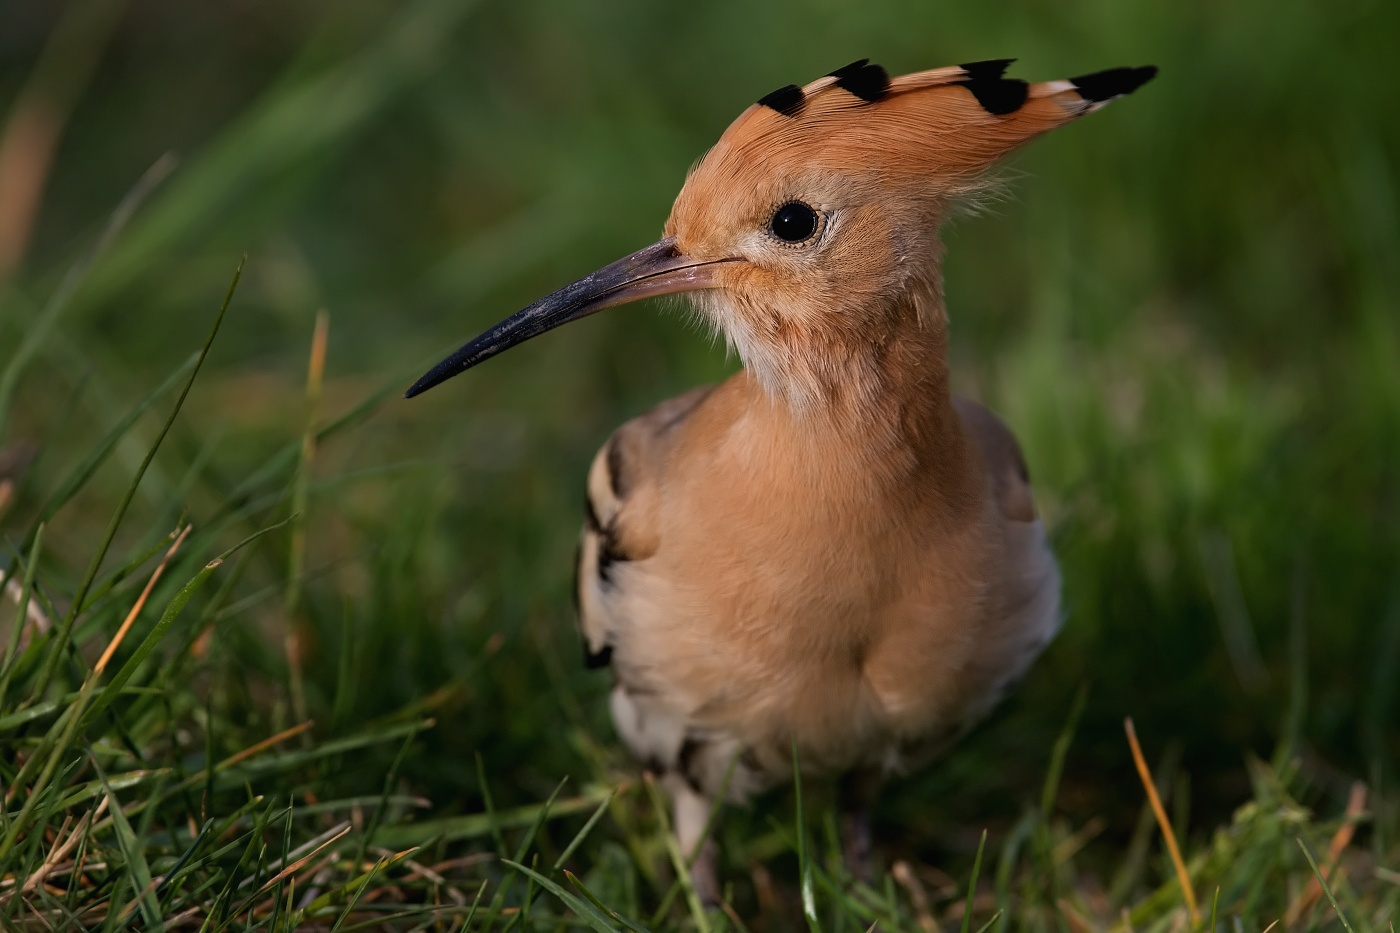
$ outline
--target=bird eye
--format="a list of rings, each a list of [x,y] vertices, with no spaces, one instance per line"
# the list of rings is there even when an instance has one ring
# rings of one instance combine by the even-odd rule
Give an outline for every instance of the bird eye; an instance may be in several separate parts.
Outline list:
[[[812,237],[818,227],[818,214],[809,204],[798,201],[790,201],[780,206],[774,213],[770,222],[770,229],[775,236],[788,243],[799,243]]]

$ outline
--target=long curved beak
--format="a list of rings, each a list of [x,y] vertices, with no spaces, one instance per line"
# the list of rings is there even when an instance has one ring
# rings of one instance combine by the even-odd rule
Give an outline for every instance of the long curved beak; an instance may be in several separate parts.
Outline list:
[[[522,342],[561,325],[601,310],[648,297],[715,287],[714,274],[716,266],[733,260],[698,261],[683,254],[677,247],[673,237],[667,237],[604,267],[524,308],[463,346],[424,375],[404,395],[411,398]]]

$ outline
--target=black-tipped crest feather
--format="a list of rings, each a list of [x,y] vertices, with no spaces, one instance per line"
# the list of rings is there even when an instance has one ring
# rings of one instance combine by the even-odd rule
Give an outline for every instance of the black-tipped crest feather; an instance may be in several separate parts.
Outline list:
[[[835,77],[837,85],[865,102],[871,103],[881,100],[888,94],[890,87],[890,79],[883,66],[869,63],[869,59],[862,59],[851,63],[830,73],[829,77]]]
[[[1029,92],[1029,83],[1020,79],[1010,79],[1003,77],[1005,70],[1015,59],[1002,59],[969,63],[961,66],[967,76],[965,80],[953,83],[967,88],[986,111],[994,115],[1002,116],[1014,113],[1025,103]]]
[[[1017,59],[1009,58],[966,63],[959,66],[971,80],[994,80],[1002,78],[1006,70]]]
[[[1096,103],[1110,100],[1131,93],[1156,76],[1158,70],[1156,66],[1149,65],[1137,67],[1117,67],[1068,79],[1083,99]]]
[[[801,88],[794,84],[789,84],[766,95],[757,101],[758,105],[768,107],[786,116],[795,117],[801,113],[805,100],[805,95]]]

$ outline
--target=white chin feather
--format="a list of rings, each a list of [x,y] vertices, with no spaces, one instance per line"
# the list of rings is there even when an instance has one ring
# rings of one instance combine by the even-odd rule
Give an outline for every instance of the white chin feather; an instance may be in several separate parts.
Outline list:
[[[715,333],[723,337],[728,350],[738,355],[745,369],[752,374],[771,397],[785,401],[795,412],[809,411],[822,395],[822,391],[813,374],[803,367],[795,366],[790,352],[761,339],[755,334],[744,316],[736,313],[732,303],[721,290],[706,290],[689,295],[700,316]]]

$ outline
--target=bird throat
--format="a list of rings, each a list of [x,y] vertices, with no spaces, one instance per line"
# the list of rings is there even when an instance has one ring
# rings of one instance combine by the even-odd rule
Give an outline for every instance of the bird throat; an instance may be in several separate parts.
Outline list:
[[[959,456],[965,444],[961,424],[952,405],[947,358],[947,323],[940,296],[935,293],[905,296],[882,317],[879,328],[801,330],[794,328],[764,332],[762,342],[724,330],[745,363],[745,377],[751,382],[752,406],[774,436],[786,437],[813,458],[835,458],[860,470],[860,463],[891,478],[940,472],[939,465]]]

